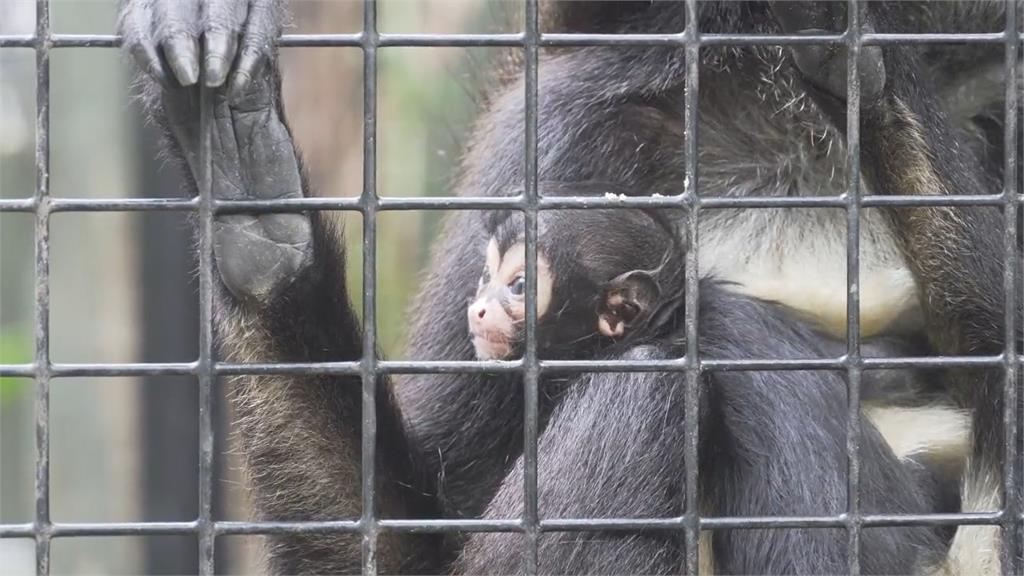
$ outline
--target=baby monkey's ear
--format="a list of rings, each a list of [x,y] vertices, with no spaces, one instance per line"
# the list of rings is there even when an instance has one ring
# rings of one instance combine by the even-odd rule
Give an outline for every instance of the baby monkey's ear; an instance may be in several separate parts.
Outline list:
[[[601,334],[610,337],[620,337],[625,335],[628,329],[640,324],[648,318],[652,307],[661,294],[655,278],[648,271],[636,270],[621,275],[609,281],[603,286],[601,299],[598,305],[598,329]]]

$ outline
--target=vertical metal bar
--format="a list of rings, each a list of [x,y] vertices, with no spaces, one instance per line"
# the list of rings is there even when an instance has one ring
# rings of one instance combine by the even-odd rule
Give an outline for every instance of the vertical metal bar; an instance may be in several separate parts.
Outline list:
[[[539,369],[536,349],[537,297],[537,217],[538,195],[537,183],[538,93],[538,72],[539,16],[537,0],[526,0],[524,7],[525,41],[524,48],[525,54],[524,199],[527,297],[526,302],[525,340],[523,388],[524,396],[524,568],[527,574],[538,574],[538,546],[539,532],[537,474],[538,430],[538,389]]]
[[[1018,574],[1022,572],[1020,542],[1017,536],[1021,491],[1016,480],[1018,457],[1015,448],[1017,444],[1018,379],[1017,324],[1017,307],[1016,278],[1018,257],[1017,250],[1017,163],[1016,118],[1018,94],[1017,67],[1017,0],[1006,0],[1006,36],[1004,81],[1006,82],[1004,140],[1004,302],[1005,327],[1004,338],[1005,379],[1004,386],[1004,448],[1003,477],[1004,509],[1002,527],[1002,566],[1005,573]]]
[[[200,199],[198,210],[200,232],[198,261],[199,267],[199,352],[197,372],[199,396],[199,439],[198,562],[199,574],[212,576],[215,566],[215,536],[212,513],[213,430],[212,414],[213,389],[216,376],[213,369],[214,356],[213,339],[213,276],[214,256],[213,252],[212,141],[214,106],[212,89],[206,87],[205,81],[200,77],[200,138],[199,189]]]
[[[50,159],[49,137],[50,133],[50,58],[51,40],[49,0],[37,0],[36,7],[36,151],[37,181],[34,201],[36,207],[34,233],[35,248],[35,358],[36,404],[35,448],[36,452],[35,507],[36,573],[41,576],[49,574],[51,521],[50,513],[49,409],[51,368],[49,342],[50,288],[49,284],[50,258],[49,233],[50,201],[49,195]]]
[[[847,140],[848,186],[846,194],[847,232],[847,347],[848,418],[847,441],[848,473],[847,525],[848,537],[848,563],[850,575],[860,574],[859,562],[861,521],[859,508],[860,452],[861,424],[860,419],[860,382],[861,378],[860,353],[860,287],[859,264],[860,259],[859,240],[860,210],[860,139],[859,135],[860,87],[858,60],[860,49],[860,17],[857,0],[848,0],[848,28],[846,34],[848,84],[847,89]]]
[[[700,51],[697,0],[686,0],[685,54],[686,67],[684,113],[685,169],[683,204],[688,208],[687,229],[689,250],[686,255],[685,293],[685,311],[684,322],[687,340],[686,353],[687,364],[684,403],[684,432],[685,498],[684,507],[685,529],[685,573],[696,576],[699,569],[700,512],[698,490],[699,476],[698,463],[700,371],[699,354],[699,322],[698,230],[699,226],[698,177],[699,68]]]
[[[363,211],[363,280],[364,298],[363,303],[364,321],[362,371],[362,501],[361,525],[363,573],[370,576],[377,575],[377,538],[378,534],[375,499],[377,417],[376,413],[377,355],[376,287],[377,283],[377,219],[378,201],[376,181],[377,95],[378,67],[377,54],[378,42],[376,0],[365,0],[363,33],[364,73],[363,81],[364,135],[363,191],[360,201]]]

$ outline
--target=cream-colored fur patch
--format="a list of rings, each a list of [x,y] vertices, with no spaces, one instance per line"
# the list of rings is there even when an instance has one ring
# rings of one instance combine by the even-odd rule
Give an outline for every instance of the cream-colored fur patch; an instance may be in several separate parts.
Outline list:
[[[864,414],[880,432],[898,458],[905,459],[924,453],[942,457],[947,456],[960,459],[967,452],[970,440],[971,420],[970,412],[964,410],[943,406],[913,408],[903,407],[878,407],[873,406],[864,408]]]
[[[726,225],[711,217],[701,225],[698,257],[701,274],[730,283],[729,289],[750,296],[779,303],[803,313],[825,331],[845,338],[848,296],[845,211],[810,209],[762,209],[733,214]],[[862,213],[859,280],[852,288],[860,297],[861,336],[867,337],[881,333],[896,320],[921,317],[915,280],[907,266],[899,245],[882,213],[876,210],[866,210]]]
[[[1001,574],[1000,565],[1001,535],[999,526],[960,526],[955,535],[948,556],[949,567],[952,574],[959,576],[996,576]],[[1002,492],[1000,479],[990,474],[978,471],[977,467],[967,466],[968,474],[964,481],[962,498],[964,512],[991,512],[1000,509]]]

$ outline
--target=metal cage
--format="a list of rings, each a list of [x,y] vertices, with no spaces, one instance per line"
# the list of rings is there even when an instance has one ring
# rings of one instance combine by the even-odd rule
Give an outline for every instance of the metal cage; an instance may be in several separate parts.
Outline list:
[[[1022,358],[1014,345],[1016,300],[1012,261],[1019,256],[1016,241],[1018,208],[1024,197],[1017,188],[1018,49],[1024,38],[1018,27],[1018,1],[1006,0],[1006,30],[992,33],[867,34],[858,32],[857,0],[848,0],[850,25],[845,33],[810,36],[781,35],[701,34],[697,27],[697,0],[685,0],[688,19],[685,31],[677,34],[541,34],[537,0],[523,0],[525,29],[519,34],[386,34],[377,32],[377,0],[364,0],[364,30],[353,34],[283,35],[280,47],[358,47],[363,53],[364,188],[359,198],[311,198],[253,201],[227,201],[211,198],[210,141],[210,89],[201,89],[202,171],[199,197],[184,199],[59,199],[50,196],[50,53],[57,48],[119,47],[118,36],[54,34],[50,28],[50,0],[36,0],[35,34],[0,36],[0,48],[33,48],[36,56],[36,188],[31,198],[0,200],[0,211],[35,214],[35,354],[33,363],[0,365],[0,375],[35,379],[35,520],[27,524],[0,524],[0,538],[34,538],[37,575],[49,574],[51,539],[93,536],[192,535],[198,539],[200,574],[213,574],[217,536],[323,532],[361,533],[364,574],[376,574],[376,536],[381,532],[522,532],[527,572],[537,573],[537,539],[543,531],[674,530],[685,532],[687,574],[697,574],[699,531],[720,529],[813,527],[846,529],[850,574],[858,574],[861,529],[876,526],[994,525],[1002,529],[1005,574],[1024,573],[1024,494],[1008,489],[1019,482],[1014,464],[1024,457],[1018,429],[1018,377]],[[527,297],[526,352],[521,360],[503,362],[389,361],[376,358],[376,221],[378,212],[392,210],[521,209],[527,221],[527,294],[536,294],[537,212],[544,209],[612,207],[684,208],[688,218],[690,246],[697,246],[697,218],[703,208],[833,207],[847,210],[847,353],[834,359],[701,360],[697,353],[697,252],[688,253],[686,312],[687,351],[683,358],[665,361],[540,361],[536,354],[536,301]],[[790,44],[845,44],[848,56],[847,162],[851,168],[845,194],[829,197],[699,197],[697,164],[698,58],[701,46]],[[228,212],[280,212],[315,210],[357,211],[363,216],[364,356],[356,362],[235,364],[217,361],[212,340],[213,215]],[[190,363],[52,363],[49,348],[50,216],[56,212],[175,211],[199,214],[199,358]],[[686,177],[677,196],[625,198],[539,197],[537,190],[537,132],[538,50],[544,46],[653,45],[686,47],[685,156]],[[376,192],[376,145],[378,49],[394,47],[510,47],[524,50],[526,119],[524,192],[516,197],[381,198]],[[861,45],[998,43],[1005,45],[1005,175],[1002,193],[977,196],[903,197],[861,196],[859,181],[859,81],[855,63]],[[861,358],[858,299],[859,215],[862,207],[999,205],[1004,212],[1006,346],[999,356],[904,358]],[[849,460],[847,511],[837,516],[703,517],[697,511],[697,383],[702,370],[841,370],[848,375],[849,413],[846,449]],[[361,374],[363,387],[362,516],[357,520],[298,522],[217,521],[212,514],[213,384],[219,376],[242,374]],[[506,520],[424,520],[380,519],[376,514],[374,482],[376,427],[374,388],[377,375],[441,372],[513,372],[522,374],[526,399],[524,517]],[[195,520],[179,522],[62,523],[50,521],[49,401],[51,379],[78,376],[148,376],[152,375],[194,375],[199,380],[199,506]],[[686,373],[686,510],[681,517],[651,519],[541,519],[537,510],[538,377],[547,372],[675,371]],[[1003,468],[1004,506],[995,512],[948,514],[864,514],[859,510],[860,378],[864,369],[994,367],[1005,369],[1004,440],[1008,456]]]

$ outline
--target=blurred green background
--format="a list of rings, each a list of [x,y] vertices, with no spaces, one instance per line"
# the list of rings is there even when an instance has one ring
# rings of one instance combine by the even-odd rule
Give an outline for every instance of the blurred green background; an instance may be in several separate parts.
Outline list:
[[[51,356],[54,362],[138,362],[195,360],[198,329],[191,228],[184,213],[58,213],[51,219]],[[191,377],[54,379],[51,394],[51,508],[54,521],[81,522],[192,520],[197,511],[197,385]],[[180,197],[186,193],[175,165],[157,154],[155,130],[145,123],[133,98],[125,61],[114,49],[57,49],[51,56],[51,194],[56,197]],[[379,51],[378,124],[378,193],[388,196],[450,195],[463,141],[487,86],[489,66],[503,56],[497,49],[387,48]],[[286,108],[318,196],[358,196],[362,186],[362,52],[357,48],[282,49]],[[397,212],[379,216],[378,323],[381,343],[387,355],[400,358],[405,336],[404,313],[427,260],[441,212]],[[31,198],[35,187],[35,55],[31,49],[0,49],[0,198]],[[157,536],[132,538],[60,538],[53,541],[52,572],[59,574],[189,573],[195,570],[195,538]],[[2,212],[0,216],[0,363],[25,363],[33,360],[33,215]],[[32,380],[0,378],[0,523],[28,523],[33,519],[34,423]],[[389,32],[505,32],[518,30],[520,4],[514,0],[379,0],[379,29]],[[356,32],[362,27],[362,0],[293,0],[290,32]],[[225,405],[218,403],[216,513],[221,518],[240,519],[248,517]],[[114,33],[117,0],[51,0],[51,22],[55,33]],[[218,539],[218,572],[249,573],[261,568],[257,537]],[[35,0],[0,0],[0,34],[32,34],[35,24]],[[34,573],[32,540],[0,540],[0,574]],[[353,296],[359,297],[361,224],[358,214],[338,214],[346,223]]]

